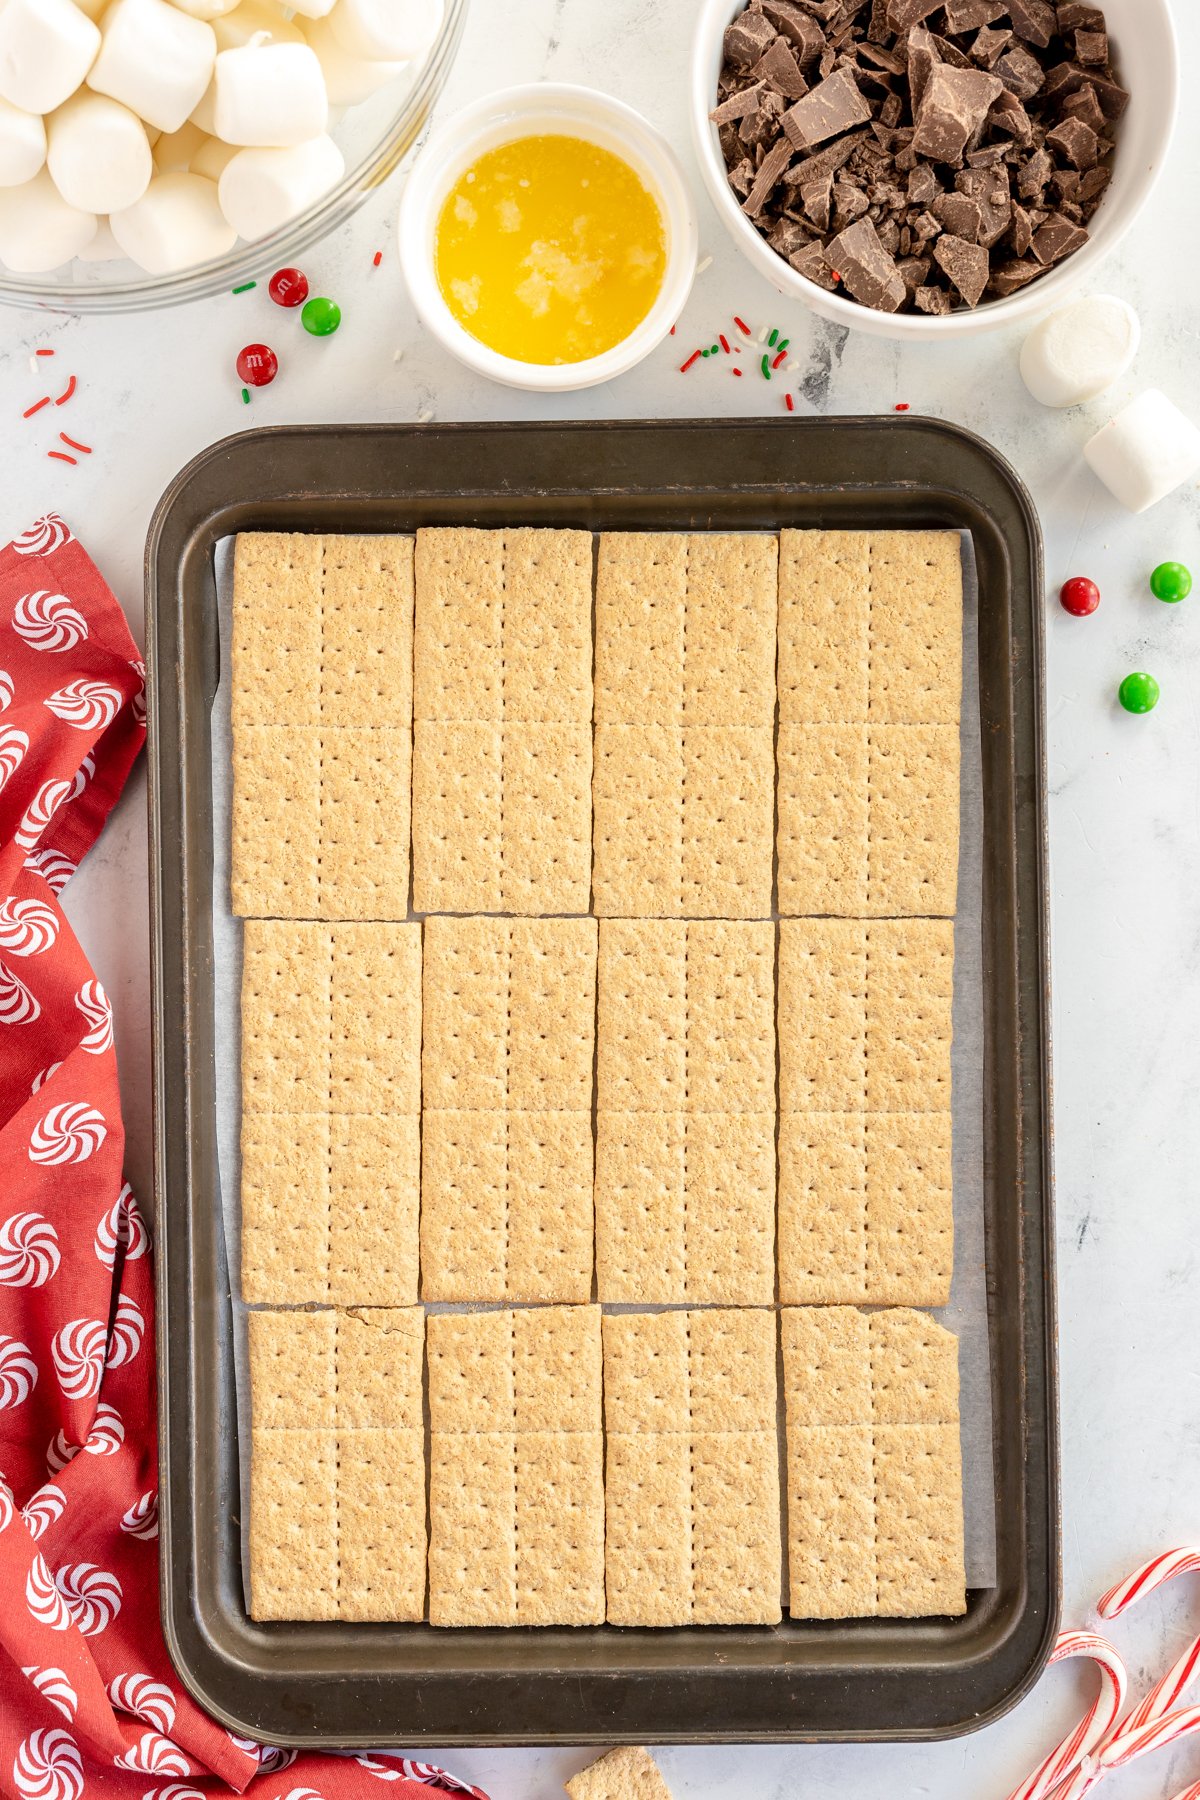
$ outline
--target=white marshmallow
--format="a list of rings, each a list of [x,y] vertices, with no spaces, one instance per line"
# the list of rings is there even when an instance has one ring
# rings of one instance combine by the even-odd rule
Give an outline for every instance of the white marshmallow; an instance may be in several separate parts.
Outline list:
[[[213,21],[212,27],[219,52],[241,47],[257,39],[278,43],[282,42],[301,43],[305,41],[301,28],[285,19],[282,12],[267,0],[243,0],[231,13]]]
[[[63,199],[80,210],[100,214],[130,206],[144,193],[152,174],[151,151],[139,118],[120,103],[83,88],[54,113],[48,121],[47,167]]]
[[[293,0],[293,11],[309,19],[315,20],[326,17],[333,9],[335,0]]]
[[[47,273],[69,262],[84,249],[94,236],[98,225],[94,215],[71,207],[60,195],[45,168],[23,186],[0,189],[0,259],[14,273]]]
[[[1031,395],[1045,406],[1062,409],[1086,403],[1107,390],[1132,364],[1141,337],[1137,313],[1123,299],[1096,294],[1062,306],[1039,323],[1026,338],[1020,356],[1020,373]]]
[[[172,0],[173,4],[192,16],[210,23],[233,10],[238,4],[240,0]]]
[[[146,272],[155,275],[174,272],[224,254],[235,244],[236,232],[223,216],[218,203],[216,184],[189,172],[175,172],[154,176],[144,196],[131,207],[112,216],[110,222],[116,240],[126,254]]]
[[[258,147],[290,147],[324,134],[328,120],[328,104],[321,64],[307,44],[262,44],[221,51],[215,60],[215,134],[228,143]]]
[[[1159,390],[1149,388],[1092,437],[1084,449],[1084,458],[1118,501],[1134,514],[1145,511],[1200,471],[1200,430]]]
[[[331,28],[335,38],[350,55],[367,60],[409,60],[422,55],[432,42],[440,26],[443,13],[442,0],[340,0],[330,15]]]
[[[188,119],[201,99],[212,75],[217,48],[212,26],[176,9],[165,0],[114,0],[103,18],[103,43],[87,81],[94,90],[122,102],[150,124],[165,132],[174,132]]]
[[[206,134],[190,119],[175,132],[162,135],[154,149],[154,166],[159,173],[166,173],[190,168],[193,157],[206,140]]]
[[[108,220],[103,218],[98,221],[96,233],[92,240],[78,252],[78,260],[82,262],[99,262],[117,260],[124,258],[124,253],[113,235]]]
[[[0,8],[0,97],[25,111],[42,114],[54,110],[76,90],[91,69],[101,44],[100,33],[95,24],[70,0],[4,0]]]
[[[0,98],[0,187],[20,185],[32,179],[45,162],[46,136],[43,121],[40,115],[22,110]]]
[[[189,166],[191,171],[215,182],[219,181],[220,175],[233,156],[239,153],[237,146],[229,145],[212,136],[204,138],[191,159]]]
[[[333,34],[331,18],[317,19],[306,27],[305,36],[321,63],[329,104],[334,107],[359,104],[410,66],[407,61],[366,60],[348,53]]]
[[[231,226],[246,240],[255,240],[278,228],[311,205],[342,178],[345,162],[336,144],[328,137],[319,137],[291,148],[246,148],[233,157],[219,177],[219,196],[222,209]]]

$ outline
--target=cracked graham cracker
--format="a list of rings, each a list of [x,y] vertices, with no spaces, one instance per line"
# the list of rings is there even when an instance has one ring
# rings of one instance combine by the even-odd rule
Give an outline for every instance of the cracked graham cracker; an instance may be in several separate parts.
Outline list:
[[[412,735],[413,540],[409,537],[244,533],[236,537],[232,637],[233,790],[231,887],[233,912],[241,916],[325,919],[402,920],[408,909]]]
[[[912,1617],[958,1615],[965,1611],[961,1449],[959,1436],[958,1349],[956,1338],[923,1313],[897,1308],[867,1314],[847,1307],[784,1309],[782,1323],[787,1432],[790,1610],[794,1618]]]
[[[606,1452],[606,1573],[609,1622],[645,1626],[779,1622],[781,1575],[780,1500],[776,1418],[776,1331],[773,1311],[712,1309],[606,1315],[603,1321]]]
[[[958,533],[783,531],[780,540],[778,689],[778,896],[783,915],[950,916],[955,912],[958,862],[962,612],[961,544]]]
[[[951,1151],[951,1060],[954,946],[952,920],[784,920],[779,930],[779,1124],[778,1253],[780,1297],[785,1304],[944,1305],[949,1297],[953,1258]]]
[[[600,537],[597,568],[593,911],[604,917],[766,917],[771,911],[774,687],[778,545],[770,534],[607,533]]]
[[[423,987],[423,1157],[421,1211],[422,1294],[426,1301],[587,1302],[591,1295],[593,1256],[593,1146],[592,1109],[597,927],[593,919],[428,918],[425,924]]]
[[[645,1747],[625,1746],[613,1750],[579,1772],[564,1784],[566,1793],[574,1800],[671,1800],[670,1791],[655,1762]]]
[[[413,792],[414,906],[419,912],[587,913],[590,895],[592,735],[592,540],[589,532],[534,529],[431,528],[418,532],[416,555],[415,706]]]
[[[242,1287],[249,1304],[415,1304],[417,1297],[421,1009],[421,927],[405,923],[334,923],[248,920],[245,927],[242,987]]]
[[[596,1222],[598,1297],[606,1302],[768,1304],[774,1299],[775,1121],[774,926],[769,922],[603,920],[600,925],[598,979]]]
[[[434,1626],[601,1624],[605,1612],[601,1335],[599,1308],[586,1305],[429,1316],[427,1321],[430,1425],[429,1619]]]
[[[259,1620],[413,1621],[423,1618],[426,1582],[425,1455],[422,1390],[424,1314],[416,1308],[307,1312],[253,1312],[249,1319],[251,1414],[250,1615]]]

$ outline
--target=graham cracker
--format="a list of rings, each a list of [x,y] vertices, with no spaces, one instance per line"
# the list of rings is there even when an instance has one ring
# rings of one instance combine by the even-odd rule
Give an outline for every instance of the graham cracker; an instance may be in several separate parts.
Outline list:
[[[415,1303],[417,1296],[421,998],[421,927],[409,924],[248,921],[245,928],[242,991],[242,1284],[249,1303]]]
[[[587,913],[590,895],[592,658],[591,635],[592,539],[588,532],[527,529],[432,528],[418,532],[416,561],[415,702],[416,731],[413,790],[414,907],[421,912]]]
[[[774,1295],[775,1127],[774,930],[769,922],[604,920],[600,926],[597,1082],[596,1219],[598,1290],[601,1301],[770,1303]]]
[[[592,1103],[597,927],[592,919],[429,918],[425,923],[423,1092],[424,1106],[421,1233],[422,1291],[426,1301],[586,1301],[591,1297],[593,1217]]]
[[[612,1750],[565,1783],[565,1790],[572,1800],[671,1800],[670,1790],[649,1753],[642,1747],[627,1746]]]
[[[936,919],[848,920],[783,920],[779,933],[779,1128],[778,1253],[780,1298],[787,1304],[943,1305],[949,1297],[953,1258],[951,1151],[951,1060],[954,944],[952,921]]]
[[[233,786],[231,898],[236,915],[295,918],[402,920],[408,909],[411,766],[413,588],[411,538],[253,533],[238,535],[235,547],[232,654]]]
[[[769,1310],[714,1309],[606,1315],[603,1322],[606,1462],[606,1572],[609,1621],[625,1625],[661,1626],[706,1623],[772,1623],[780,1620],[780,1509],[776,1430],[776,1342],[774,1314]]]
[[[249,1315],[251,1408],[250,1614],[257,1619],[417,1620],[424,1614],[426,1541],[424,1493],[425,1454],[422,1403],[424,1315],[414,1308]]]
[[[962,614],[961,548],[958,533],[784,531],[780,541],[778,808],[778,906],[783,915],[950,916],[955,912],[958,861]]]
[[[957,1340],[926,1315],[903,1308],[867,1314],[846,1307],[784,1309],[782,1323],[787,1421],[790,1611],[795,1618],[955,1616],[965,1611],[961,1455],[959,1441]]]
[[[595,1624],[604,1619],[604,1526],[600,1309],[586,1305],[429,1316],[430,1500],[429,1618],[434,1625]]]

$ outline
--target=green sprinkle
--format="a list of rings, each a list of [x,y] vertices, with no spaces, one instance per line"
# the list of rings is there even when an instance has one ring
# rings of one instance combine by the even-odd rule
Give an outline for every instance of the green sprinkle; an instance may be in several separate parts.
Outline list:
[[[707,354],[714,355],[719,353],[720,346],[716,342],[711,346],[711,350]]]
[[[701,350],[701,356],[705,358],[709,357],[711,353],[709,349],[706,348]]]
[[[254,289],[257,285],[256,281],[252,280],[234,288],[231,292],[238,294]]]
[[[761,360],[761,372],[764,379],[769,380],[771,379],[768,354],[764,353]]]
[[[784,351],[789,347],[790,339],[784,338],[779,343],[778,348],[780,351]]]
[[[772,328],[768,340],[768,348],[773,348],[776,343],[778,335],[777,328]]]
[[[243,387],[241,391],[243,403],[248,405],[250,402],[250,394],[248,388]]]

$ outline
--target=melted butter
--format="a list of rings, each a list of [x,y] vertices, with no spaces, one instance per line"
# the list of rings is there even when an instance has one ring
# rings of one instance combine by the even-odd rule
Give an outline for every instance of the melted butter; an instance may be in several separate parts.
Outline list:
[[[458,322],[482,343],[511,358],[538,364],[566,364],[591,358],[623,341],[648,313],[661,286],[666,264],[665,232],[658,204],[634,170],[620,157],[590,142],[567,135],[536,135],[512,141],[482,155],[460,178],[443,205],[436,232],[435,271],[444,299]]]

